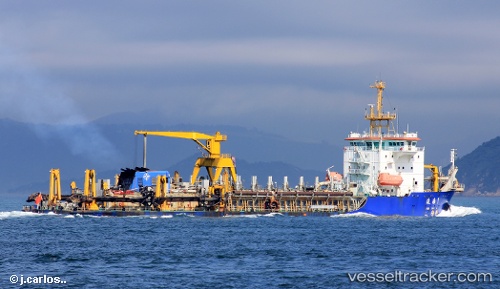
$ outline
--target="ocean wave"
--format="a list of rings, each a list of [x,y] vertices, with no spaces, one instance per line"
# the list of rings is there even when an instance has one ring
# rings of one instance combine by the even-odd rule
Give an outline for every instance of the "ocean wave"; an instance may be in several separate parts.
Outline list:
[[[266,217],[271,217],[280,216],[284,216],[283,214],[275,212],[271,212],[273,213],[263,214],[265,215],[261,215],[259,216]]]
[[[483,212],[479,209],[474,207],[467,207],[457,206],[451,205],[449,210],[445,211],[443,211],[436,217],[462,217],[470,215],[480,214]]]
[[[223,218],[254,218],[267,217],[286,216],[281,213],[275,212],[271,212],[273,213],[261,214],[238,214],[230,215],[232,214],[224,215]]]
[[[11,212],[0,212],[0,220],[5,219],[14,218],[29,217],[33,217],[42,216],[42,214],[33,213],[33,212],[14,211],[9,211]]]
[[[187,217],[188,218],[194,218],[195,216],[190,214],[184,213],[177,213],[179,214],[175,214],[174,217],[178,218],[177,217],[183,218]]]
[[[263,215],[253,214],[240,214],[236,215],[224,215],[223,218],[257,218]]]
[[[367,213],[361,212],[358,212],[354,213],[345,214],[333,215],[329,217],[340,218],[349,218],[353,217],[360,218],[368,218],[377,217],[377,216]]]
[[[92,215],[91,214],[83,216],[86,218],[99,218],[97,219],[104,218],[108,218],[111,216],[106,216]],[[78,214],[79,215],[83,217],[82,215]],[[126,218],[125,216],[124,218]]]

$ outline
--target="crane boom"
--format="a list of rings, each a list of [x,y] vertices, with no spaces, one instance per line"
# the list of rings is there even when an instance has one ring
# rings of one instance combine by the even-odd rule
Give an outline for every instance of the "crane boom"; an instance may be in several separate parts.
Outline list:
[[[202,133],[196,132],[186,132],[164,131],[135,131],[134,134],[137,135],[144,135],[145,137],[148,135],[168,137],[177,138],[190,139],[194,141],[199,145],[206,151],[208,152],[211,157],[219,157],[221,153],[220,150],[220,143],[227,140],[227,136],[222,134],[218,132],[214,135],[210,135]],[[201,143],[200,140],[206,140],[206,144]]]
[[[146,151],[146,138],[148,135],[157,136],[177,138],[190,139],[194,141],[204,149],[210,155],[198,158],[194,166],[191,178],[191,183],[195,184],[201,167],[205,167],[208,173],[210,180],[212,189],[215,191],[217,189],[221,190],[221,196],[223,197],[225,192],[230,190],[232,185],[236,182],[237,178],[236,169],[233,159],[229,154],[221,154],[221,145],[220,143],[227,140],[227,136],[217,132],[213,135],[196,132],[157,131],[135,131],[134,135],[143,135],[145,139],[144,144],[144,151]],[[224,174],[223,186],[217,184],[223,171],[229,171],[229,174]],[[199,140],[206,140],[205,145]],[[146,161],[144,155],[144,165]],[[228,180],[230,175],[232,180]]]

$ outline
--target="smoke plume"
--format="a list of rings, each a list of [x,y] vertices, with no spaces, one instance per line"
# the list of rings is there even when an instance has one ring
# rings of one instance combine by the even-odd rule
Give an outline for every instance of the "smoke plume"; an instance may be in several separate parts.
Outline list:
[[[96,163],[114,162],[118,160],[118,152],[114,146],[99,129],[98,127],[90,123],[71,97],[65,93],[63,87],[59,87],[51,83],[49,74],[38,70],[26,60],[4,47],[0,43],[0,118],[8,118],[18,121],[33,124],[34,132],[39,137],[45,140],[54,139],[60,139],[67,145],[73,154],[85,157]]]

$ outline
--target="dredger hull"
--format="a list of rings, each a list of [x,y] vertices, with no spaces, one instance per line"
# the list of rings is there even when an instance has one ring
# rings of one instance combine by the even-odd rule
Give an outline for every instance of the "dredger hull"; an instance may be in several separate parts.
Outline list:
[[[287,216],[327,216],[325,217],[344,214],[366,213],[370,215],[379,216],[414,216],[429,217],[436,216],[444,210],[448,210],[450,206],[449,203],[454,194],[453,190],[448,192],[424,192],[412,193],[407,196],[402,197],[390,196],[382,196],[366,197],[359,209],[347,210],[333,210],[323,207],[316,207],[317,209],[290,211],[280,209],[272,210],[266,209],[249,211],[205,210],[196,210],[164,211],[136,209],[106,210],[79,210],[48,209],[38,210],[33,206],[25,207],[24,211],[36,213],[53,214],[65,214],[86,216],[109,217],[132,217],[136,216],[153,217],[174,217],[178,216],[199,217],[216,217],[273,214]]]

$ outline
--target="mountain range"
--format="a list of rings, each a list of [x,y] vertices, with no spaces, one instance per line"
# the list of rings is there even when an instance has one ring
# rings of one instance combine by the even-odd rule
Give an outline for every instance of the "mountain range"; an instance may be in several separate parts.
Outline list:
[[[470,153],[456,160],[456,164],[459,169],[457,176],[460,182],[466,185],[465,195],[500,195],[500,175],[497,167],[500,163],[500,136],[483,143]],[[447,172],[448,167],[443,168]]]
[[[98,178],[112,179],[122,168],[143,166],[143,137],[134,135],[135,129],[162,131],[197,131],[213,135],[217,130],[228,136],[228,140],[222,143],[222,152],[231,154],[236,159],[238,174],[242,176],[244,186],[249,188],[252,175],[257,176],[259,185],[266,186],[268,176],[274,176],[273,182],[282,185],[284,176],[288,176],[290,184],[298,183],[300,176],[304,176],[306,183],[313,184],[316,176],[324,178],[327,168],[336,163],[340,171],[342,152],[341,147],[327,143],[308,143],[291,140],[281,136],[268,134],[257,130],[231,126],[218,127],[185,125],[177,125],[173,126],[163,125],[128,123],[114,123],[108,119],[100,120],[84,125],[62,125],[28,124],[2,118],[0,127],[3,136],[0,140],[0,157],[2,161],[0,168],[0,176],[4,192],[29,193],[35,191],[46,191],[49,183],[49,172],[51,168],[59,168],[61,172],[61,181],[64,191],[69,188],[69,183],[74,180],[82,186],[85,169],[95,169]],[[147,141],[147,167],[151,169],[166,169],[171,172],[178,171],[186,180],[190,176],[194,163],[202,154],[197,144],[190,140],[148,136]]]
[[[342,153],[343,141],[333,144],[324,141],[319,143],[299,141],[253,129],[234,126],[182,125],[161,125],[149,123],[144,119],[137,116],[127,115],[103,118],[83,125],[61,125],[29,124],[1,118],[0,157],[2,161],[0,168],[0,179],[3,185],[2,192],[23,194],[48,190],[50,168],[59,168],[61,172],[61,181],[64,193],[69,190],[69,183],[74,180],[82,187],[85,169],[95,169],[98,178],[111,179],[123,168],[143,165],[143,136],[134,136],[134,130],[163,131],[197,131],[213,135],[217,130],[228,136],[227,141],[222,143],[222,152],[231,154],[236,159],[237,173],[241,175],[244,187],[249,187],[252,176],[257,176],[259,186],[266,186],[269,176],[273,176],[272,181],[280,187],[283,183],[284,176],[288,177],[291,186],[298,185],[300,176],[304,176],[306,184],[313,184],[316,176],[323,180],[327,169],[335,164],[334,171],[342,172]],[[456,163],[459,167],[458,179],[466,184],[467,194],[494,194],[499,192],[500,182],[495,166],[500,154],[500,136],[490,141],[484,143],[472,152],[458,159]],[[147,139],[147,167],[151,169],[166,169],[171,172],[178,171],[186,180],[190,176],[194,162],[202,154],[197,144],[190,140],[150,136]]]

